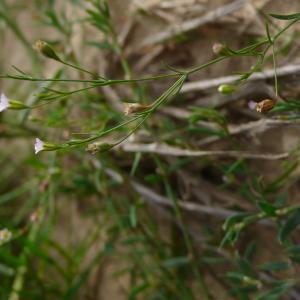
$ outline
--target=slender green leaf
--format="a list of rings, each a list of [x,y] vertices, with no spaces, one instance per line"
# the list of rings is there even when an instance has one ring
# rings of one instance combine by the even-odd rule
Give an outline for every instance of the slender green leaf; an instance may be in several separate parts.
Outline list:
[[[300,19],[300,13],[296,13],[294,14],[285,15],[275,14],[270,14],[270,16],[272,16],[274,18],[282,20],[291,20]]]
[[[300,223],[300,209],[297,209],[295,212],[290,215],[279,231],[279,239],[281,243],[282,243],[287,240],[287,239],[290,234]]]

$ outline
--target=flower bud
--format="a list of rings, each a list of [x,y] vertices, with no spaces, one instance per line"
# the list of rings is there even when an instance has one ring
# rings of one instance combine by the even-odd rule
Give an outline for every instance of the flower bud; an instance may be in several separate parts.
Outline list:
[[[275,106],[276,102],[275,100],[270,99],[266,99],[262,101],[258,103],[257,103],[255,108],[257,112],[261,113],[265,113],[269,111]]]
[[[31,213],[30,217],[30,221],[33,223],[37,223],[41,221],[42,217],[42,210],[39,208],[37,209],[33,212]]]
[[[232,53],[230,49],[225,45],[221,43],[215,43],[212,47],[212,49],[213,53],[217,55],[230,56]]]
[[[28,106],[23,103],[19,101],[13,100],[9,100],[9,107],[8,107],[9,109],[20,110],[29,108]]]
[[[61,60],[49,44],[44,41],[40,40],[39,40],[35,43],[34,48],[37,50],[41,53],[46,57],[61,62]]]
[[[221,84],[218,88],[218,91],[222,94],[229,94],[235,92],[237,88],[235,87],[237,86],[224,84],[222,86]]]
[[[137,103],[125,103],[124,106],[124,115],[128,115],[133,114],[142,113],[146,111],[152,107],[152,104],[146,105],[141,104]]]
[[[107,151],[114,147],[114,144],[106,143],[93,143],[88,145],[86,151],[93,155],[94,155],[99,152],[102,153]]]

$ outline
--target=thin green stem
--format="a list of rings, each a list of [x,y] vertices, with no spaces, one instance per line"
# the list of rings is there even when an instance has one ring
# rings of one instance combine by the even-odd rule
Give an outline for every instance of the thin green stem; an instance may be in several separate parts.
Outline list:
[[[77,83],[91,83],[95,84],[95,87],[102,86],[117,84],[124,84],[138,82],[142,82],[159,80],[163,79],[172,78],[180,76],[180,74],[165,74],[149,77],[140,78],[134,79],[116,79],[102,80],[94,79],[96,80],[74,79],[68,79],[46,78],[37,78],[29,76],[24,76],[12,75],[6,74],[8,75],[0,75],[1,80],[2,79],[10,79],[27,81],[40,82],[48,81],[51,82],[60,82],[65,83],[63,82],[70,83],[70,82]]]
[[[192,259],[192,263],[191,267],[197,279],[198,284],[201,292],[205,300],[210,300],[212,299],[209,292],[203,276],[199,271],[197,264],[196,256],[193,247],[192,241],[189,234],[184,222],[180,207],[179,206],[177,200],[167,179],[167,172],[164,166],[159,159],[156,159],[157,165],[161,169],[164,183],[167,194],[172,202],[175,215],[178,221],[183,234],[183,236],[187,250]]]
[[[275,93],[277,97],[278,95],[278,79],[277,75],[276,60],[274,47],[274,43],[272,46],[272,55],[273,61],[274,73],[274,77]]]
[[[102,131],[94,136],[86,139],[80,140],[72,140],[62,145],[63,148],[69,147],[76,146],[88,143],[100,138],[101,137],[121,128],[141,118],[143,116],[138,116],[136,117],[131,119],[117,125],[107,130],[103,131]]]
[[[64,61],[60,60],[61,63],[65,65],[73,68],[80,71],[88,74],[95,78],[100,78],[102,80],[106,80],[105,78],[95,74],[87,70],[80,67]]]

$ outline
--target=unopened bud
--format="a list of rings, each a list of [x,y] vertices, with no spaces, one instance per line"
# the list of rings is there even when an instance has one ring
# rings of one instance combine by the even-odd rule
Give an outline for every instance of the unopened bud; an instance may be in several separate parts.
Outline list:
[[[86,151],[93,155],[94,155],[99,152],[101,152],[99,153],[105,152],[109,150],[114,147],[114,144],[106,143],[93,143],[88,145]]]
[[[30,108],[29,107],[20,101],[13,100],[9,100],[9,104],[8,108],[10,109],[19,110]]]
[[[224,50],[227,47],[223,44],[219,43],[215,43],[214,45],[213,43],[212,49],[213,53],[217,55],[221,55]]]
[[[145,112],[153,106],[151,105],[145,105],[137,103],[125,103],[124,110],[124,114],[127,115],[141,113]]]
[[[235,92],[237,88],[235,88],[237,87],[233,85],[229,85],[223,84],[224,85],[220,85],[218,88],[218,91],[223,94],[229,94]]]
[[[39,208],[33,212],[30,216],[30,221],[33,223],[37,223],[41,221],[42,217],[42,210]]]
[[[46,57],[61,62],[61,60],[49,44],[44,41],[40,40],[39,40],[35,43],[34,48],[37,50],[41,53]]]
[[[219,55],[227,56],[231,55],[230,49],[225,45],[220,43],[216,43],[212,46],[212,50],[214,54]]]
[[[257,103],[255,108],[257,112],[261,113],[265,113],[269,111],[275,106],[276,102],[275,100],[270,99],[266,99],[262,101],[258,103]]]
[[[262,286],[262,285],[261,281],[258,280],[247,276],[243,276],[243,281],[244,283],[249,285],[253,285],[258,286],[256,287],[260,289]]]

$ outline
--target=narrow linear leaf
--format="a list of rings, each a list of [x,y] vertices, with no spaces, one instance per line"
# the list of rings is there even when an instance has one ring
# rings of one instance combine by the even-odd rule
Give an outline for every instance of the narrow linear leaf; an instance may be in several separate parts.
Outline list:
[[[282,20],[291,20],[300,19],[300,13],[296,13],[294,14],[284,15],[274,14],[270,14],[271,17]]]
[[[286,283],[272,289],[265,293],[261,295],[254,299],[257,300],[275,300],[280,299],[280,297],[288,291],[291,287],[291,285]]]
[[[300,209],[298,209],[293,213],[291,214],[283,225],[280,229],[279,234],[279,241],[282,243],[287,240],[287,239],[290,234],[300,223]]]
[[[276,206],[275,208],[271,203],[265,201],[262,201],[258,202],[258,205],[261,210],[265,213],[270,216],[275,215],[276,210]]]
[[[285,262],[276,262],[274,263],[270,263],[264,264],[259,267],[260,270],[265,271],[280,271],[287,270],[292,266],[289,263]]]

